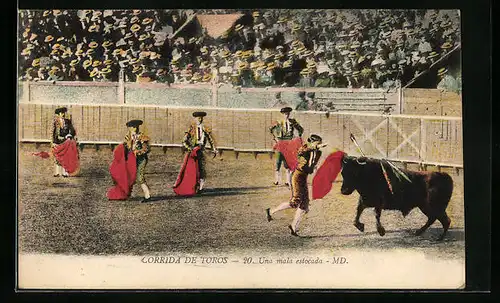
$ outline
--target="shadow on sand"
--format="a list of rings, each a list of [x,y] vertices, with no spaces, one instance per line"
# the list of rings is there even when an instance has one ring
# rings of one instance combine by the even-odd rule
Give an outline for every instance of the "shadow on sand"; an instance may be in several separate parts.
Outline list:
[[[302,236],[300,238],[309,239],[317,239],[340,238],[365,238],[366,241],[371,241],[379,239],[385,240],[394,244],[405,244],[408,242],[414,242],[425,241],[429,245],[428,241],[433,241],[437,243],[464,241],[465,237],[465,232],[463,229],[453,228],[449,229],[443,241],[436,241],[442,232],[442,228],[438,227],[433,228],[430,228],[420,236],[415,235],[416,230],[386,230],[385,236],[379,236],[377,231],[365,232],[361,232],[353,234],[336,234],[324,235]],[[366,237],[367,236],[375,235],[378,237],[372,238]]]
[[[53,188],[54,187],[67,188],[80,188],[81,186],[76,184],[66,183],[59,182],[56,182],[52,183]]]
[[[204,189],[199,193],[191,197],[187,196],[178,196],[174,194],[170,195],[166,195],[158,196],[151,197],[150,201],[146,203],[148,203],[172,200],[178,200],[182,199],[191,198],[195,199],[201,197],[207,197],[230,196],[254,194],[257,193],[253,191],[265,189],[272,188],[272,186],[266,187],[245,187],[223,188],[210,188]],[[142,200],[142,197],[135,197],[128,200],[132,201],[138,201]]]

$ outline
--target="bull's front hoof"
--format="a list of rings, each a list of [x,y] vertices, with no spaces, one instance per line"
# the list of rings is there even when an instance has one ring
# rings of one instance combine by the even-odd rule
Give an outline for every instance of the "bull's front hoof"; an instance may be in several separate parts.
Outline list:
[[[384,228],[380,226],[381,227],[377,227],[377,230],[380,236],[384,236],[386,232],[385,229],[386,228]]]
[[[364,232],[364,224],[359,222],[360,223],[356,222],[355,221],[354,225],[359,231]]]

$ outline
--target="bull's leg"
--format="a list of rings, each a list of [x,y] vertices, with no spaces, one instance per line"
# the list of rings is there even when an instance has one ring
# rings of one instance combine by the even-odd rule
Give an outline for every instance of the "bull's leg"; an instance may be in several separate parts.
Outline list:
[[[377,230],[380,236],[384,236],[385,234],[385,229],[382,225],[380,221],[380,220],[382,209],[381,207],[377,207],[375,208],[376,216],[377,226]]]
[[[359,197],[358,203],[356,216],[355,218],[354,225],[359,231],[364,232],[364,224],[359,221],[361,215],[363,211],[366,207],[363,203],[362,197]]]
[[[424,226],[423,226],[418,230],[415,233],[415,235],[419,236],[420,235],[424,232],[435,222],[436,218],[430,217],[428,217],[428,221],[426,222]]]
[[[424,232],[435,222],[436,218],[432,213],[430,210],[425,207],[419,207],[419,208],[428,218],[427,222],[421,228],[415,232],[415,235],[418,236],[422,234]]]
[[[444,238],[447,232],[451,222],[451,220],[448,216],[445,211],[438,217],[439,222],[442,224],[443,228],[443,232],[439,238],[436,240],[441,241],[444,239]]]

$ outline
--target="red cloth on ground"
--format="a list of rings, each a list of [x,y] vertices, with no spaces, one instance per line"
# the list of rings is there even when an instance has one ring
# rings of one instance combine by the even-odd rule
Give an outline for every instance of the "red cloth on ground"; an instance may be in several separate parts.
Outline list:
[[[49,156],[51,155],[47,152],[44,151],[40,152],[32,153],[32,155],[40,157],[44,159],[51,157]]]
[[[77,172],[79,168],[79,155],[77,145],[75,140],[65,140],[64,143],[56,145],[52,150],[52,153],[59,163],[65,170],[69,174],[73,174]]]
[[[342,167],[342,159],[345,153],[342,151],[335,151],[328,156],[318,170],[313,178],[312,185],[312,199],[320,199],[327,195],[330,191],[332,187],[332,184],[335,180]]]
[[[126,200],[130,196],[132,187],[136,179],[136,171],[137,169],[136,158],[133,152],[129,151],[127,160],[125,160],[125,148],[124,144],[120,144],[115,149],[113,153],[114,155],[113,161],[110,166],[109,170],[115,184],[115,186],[109,189],[107,193],[107,198],[110,200]]]
[[[197,153],[200,147],[195,147],[191,152],[186,154],[184,158],[183,164],[181,168],[174,186],[173,185],[173,189],[176,195],[183,196],[191,196],[196,194],[196,188],[199,181],[199,176],[198,161],[196,158]]]
[[[281,140],[276,143],[272,148],[283,154],[288,167],[289,167],[290,171],[294,171],[298,164],[298,158],[297,160],[298,151],[303,144],[302,138],[298,137],[291,140]]]

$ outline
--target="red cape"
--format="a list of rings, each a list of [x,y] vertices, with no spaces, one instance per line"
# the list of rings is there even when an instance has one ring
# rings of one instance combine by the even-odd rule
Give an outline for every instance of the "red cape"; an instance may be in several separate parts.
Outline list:
[[[345,153],[342,151],[337,151],[330,154],[325,160],[318,170],[313,178],[312,185],[312,199],[320,199],[327,195],[330,191],[332,187],[332,184],[335,180],[342,167],[342,159]]]
[[[196,194],[196,188],[199,181],[199,176],[198,161],[196,158],[197,151],[201,148],[197,147],[190,152],[186,154],[184,158],[183,164],[181,168],[174,186],[173,185],[173,189],[176,195],[183,196],[191,196]]]
[[[125,160],[125,148],[122,143],[115,148],[114,153],[114,157],[113,161],[110,166],[109,170],[115,184],[115,186],[109,189],[107,193],[107,198],[110,200],[124,200],[128,198],[131,193],[132,187],[136,179],[136,171],[137,169],[136,158],[133,152],[129,152],[127,160]]]
[[[76,142],[75,140],[65,140],[64,143],[56,145],[52,150],[53,155],[65,170],[68,174],[73,175],[77,173],[79,169],[79,155]]]
[[[40,152],[32,153],[32,155],[40,157],[44,159],[46,159],[50,157],[50,154],[48,152],[42,151]]]
[[[280,140],[274,145],[273,149],[283,154],[287,165],[291,171],[295,170],[298,164],[298,158],[297,160],[298,151],[303,144],[302,138],[298,137],[291,140]]]

